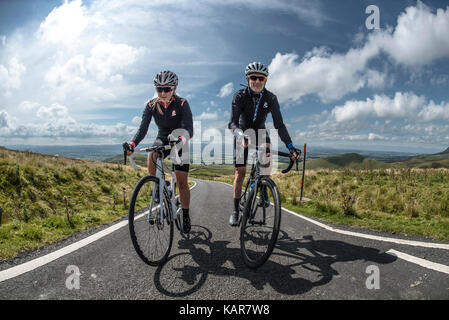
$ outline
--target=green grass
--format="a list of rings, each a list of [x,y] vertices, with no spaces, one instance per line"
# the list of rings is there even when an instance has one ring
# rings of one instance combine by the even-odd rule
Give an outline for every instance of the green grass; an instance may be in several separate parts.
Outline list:
[[[449,240],[449,170],[443,169],[411,169],[363,170],[346,169],[342,170],[319,170],[306,172],[304,196],[313,200],[306,203],[298,203],[300,179],[299,175],[292,173],[282,176],[278,174],[273,176],[282,194],[283,205],[297,212],[301,212],[336,223],[357,226],[382,231],[426,236],[441,240]]]
[[[338,224],[349,225],[386,232],[425,236],[444,241],[449,240],[449,170],[443,169],[384,169],[368,170],[348,169],[340,170],[306,170],[304,192],[302,196],[313,199],[308,202],[299,203],[301,173],[292,171],[285,175],[279,173],[272,176],[280,191],[282,206],[291,210]],[[233,172],[228,168],[224,167],[220,175],[219,168],[214,168],[213,175],[203,174],[198,178],[224,182],[232,185],[234,178]]]
[[[20,252],[53,243],[63,238],[91,227],[115,221],[127,215],[129,202],[134,187],[140,178],[147,174],[146,170],[137,171],[128,166],[83,160],[78,160],[32,153],[8,150],[0,147],[0,205],[2,209],[2,223],[0,227],[0,259],[6,259],[14,257]]]
[[[140,178],[147,174],[145,170],[137,171],[126,165],[71,159],[10,150],[0,148],[0,205],[3,211],[0,229],[0,259],[12,258],[20,252],[53,243],[76,232],[120,219],[127,214],[129,200],[135,185]],[[293,171],[285,175],[279,173],[271,176],[280,189],[282,205],[289,209],[332,222],[383,231],[427,236],[441,240],[449,240],[449,169],[411,169],[399,168],[393,169],[377,168],[378,163],[354,154],[328,159],[325,163],[340,166],[345,165],[345,169],[306,169],[304,196],[313,200],[306,203],[298,203],[300,179],[300,173]],[[230,165],[191,165],[190,177],[224,182],[232,184],[234,179],[234,167]],[[430,161],[442,163],[446,154],[409,160],[421,167]],[[135,160],[145,167],[146,155],[141,155]]]

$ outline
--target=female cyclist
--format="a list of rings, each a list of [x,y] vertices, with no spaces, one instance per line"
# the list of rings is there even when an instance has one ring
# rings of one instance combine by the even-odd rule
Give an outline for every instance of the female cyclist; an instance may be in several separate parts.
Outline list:
[[[152,146],[159,145],[165,145],[169,143],[168,136],[174,133],[178,137],[182,139],[183,144],[188,143],[189,139],[193,137],[193,123],[191,110],[188,101],[180,97],[176,94],[176,90],[178,83],[178,78],[176,74],[168,70],[157,73],[154,79],[154,83],[158,96],[146,103],[139,129],[132,140],[128,145],[127,155],[131,155],[136,147],[146,135],[152,118],[154,118],[155,122],[158,127],[158,135]],[[189,151],[180,158],[184,161],[179,165],[175,165],[175,171],[176,179],[179,190],[181,206],[183,211],[183,222],[184,232],[189,233],[191,226],[189,214],[190,196],[190,190],[188,186],[189,158]],[[157,153],[149,153],[148,158],[148,171],[153,177],[156,173],[156,167]],[[165,158],[170,151],[163,154]],[[182,132],[182,134],[176,134],[178,132]]]

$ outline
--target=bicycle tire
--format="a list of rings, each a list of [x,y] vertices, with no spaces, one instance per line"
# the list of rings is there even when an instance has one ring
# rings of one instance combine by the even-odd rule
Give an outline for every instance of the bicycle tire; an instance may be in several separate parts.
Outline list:
[[[244,261],[247,266],[254,269],[259,267],[267,261],[273,250],[279,233],[281,218],[281,207],[279,193],[275,184],[269,177],[262,177],[259,181],[256,191],[253,189],[248,196],[244,209],[243,214],[240,233],[241,253]],[[261,201],[260,192],[264,186],[267,190],[269,207],[264,208],[265,201],[260,206],[258,201]],[[270,218],[271,223],[267,223],[267,212],[270,207]],[[259,253],[252,248],[256,246],[262,248]],[[262,237],[257,238],[258,234]]]
[[[158,188],[159,184],[158,178],[151,176],[144,176],[137,184],[133,192],[130,202],[128,220],[129,218],[129,229],[133,245],[139,257],[146,263],[152,266],[158,266],[164,264],[169,256],[173,240],[174,229],[171,219],[171,206],[168,195],[164,192],[163,198],[161,202],[164,206],[164,217],[159,221],[160,205],[154,204],[153,209],[154,213],[150,223],[148,220],[148,213],[145,213],[144,209],[148,210],[151,199],[151,191],[154,187]],[[157,251],[156,245],[163,243],[158,237],[162,231],[168,232],[159,255],[151,255],[151,251]],[[153,231],[155,236],[150,236]],[[145,204],[141,209],[141,203]],[[146,247],[143,246],[146,241]]]

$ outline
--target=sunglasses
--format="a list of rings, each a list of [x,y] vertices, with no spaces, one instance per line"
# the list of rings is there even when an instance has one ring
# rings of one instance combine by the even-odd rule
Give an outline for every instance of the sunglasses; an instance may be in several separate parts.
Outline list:
[[[156,87],[157,92],[162,93],[162,92],[166,92],[166,93],[171,91],[173,90],[172,87]]]
[[[265,81],[265,77],[263,76],[250,76],[249,78],[254,81],[258,80],[261,81]]]

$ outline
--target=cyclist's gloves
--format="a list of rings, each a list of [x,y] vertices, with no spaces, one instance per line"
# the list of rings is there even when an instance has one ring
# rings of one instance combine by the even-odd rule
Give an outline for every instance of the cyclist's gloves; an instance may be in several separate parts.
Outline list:
[[[123,147],[124,151],[127,151],[134,152],[135,147],[135,143],[133,142],[129,143],[125,142],[124,144],[123,142]]]
[[[178,138],[180,139],[180,144],[181,142],[183,146],[184,145],[187,143],[187,139],[183,136],[179,136]]]
[[[289,143],[288,148],[291,155],[292,155],[296,152],[300,157],[301,154],[301,150],[294,147],[293,147],[292,143]]]

